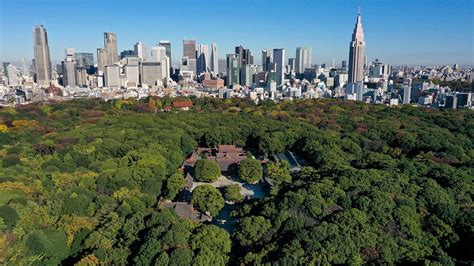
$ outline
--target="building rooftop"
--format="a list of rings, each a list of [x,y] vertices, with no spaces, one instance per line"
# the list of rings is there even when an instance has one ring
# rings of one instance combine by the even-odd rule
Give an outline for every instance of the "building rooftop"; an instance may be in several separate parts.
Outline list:
[[[178,216],[182,218],[186,218],[196,222],[200,222],[211,221],[212,217],[198,211],[194,208],[192,204],[185,202],[163,202],[159,205],[164,208],[173,209]]]

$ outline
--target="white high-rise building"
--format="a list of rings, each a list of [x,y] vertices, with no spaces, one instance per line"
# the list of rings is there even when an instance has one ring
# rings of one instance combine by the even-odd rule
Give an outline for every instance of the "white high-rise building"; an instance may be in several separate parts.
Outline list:
[[[137,65],[126,65],[124,68],[125,75],[126,81],[126,87],[134,87],[138,86],[139,82],[139,66]]]
[[[212,43],[211,46],[210,65],[210,71],[215,75],[217,75],[219,73],[218,54],[217,44],[216,43]]]
[[[296,50],[296,62],[295,60],[296,68],[296,73],[304,73],[305,68],[310,68],[312,64],[312,48],[301,47],[297,47]]]
[[[105,73],[104,71],[105,77],[105,81],[106,87],[111,88],[118,88],[121,86],[120,77],[120,67],[117,65],[108,65],[106,66],[105,67]]]
[[[134,52],[136,56],[143,60],[147,60],[147,48],[145,44],[141,42],[136,42],[134,46]]]
[[[152,48],[151,57],[151,61],[154,62],[159,62],[162,68],[161,72],[163,76],[162,78],[169,78],[170,76],[170,58],[167,56],[166,51],[166,47],[164,46],[157,45]]]
[[[171,42],[168,40],[161,40],[158,45],[162,47],[165,47],[166,51],[166,56],[168,57],[169,61],[170,68],[172,64],[171,49]]]
[[[156,62],[161,62],[161,61],[166,59],[166,48],[157,45],[157,46],[152,47],[151,54],[151,61]]]
[[[43,25],[39,25],[33,29],[34,41],[34,56],[35,62],[36,82],[41,86],[49,86],[52,76],[52,71],[50,55],[49,47],[48,42],[47,32]]]
[[[410,78],[405,78],[403,82],[403,104],[409,104],[411,101],[411,93],[412,79]]]

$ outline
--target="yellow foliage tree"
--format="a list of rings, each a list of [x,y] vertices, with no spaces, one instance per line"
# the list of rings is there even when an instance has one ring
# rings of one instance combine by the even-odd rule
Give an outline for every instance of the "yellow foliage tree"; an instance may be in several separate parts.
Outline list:
[[[63,215],[60,219],[58,224],[63,230],[66,233],[67,237],[67,242],[69,246],[73,241],[76,234],[78,232],[83,228],[90,229],[88,230],[93,230],[97,224],[97,219],[88,217],[83,217],[71,215]]]
[[[0,132],[8,132],[8,127],[6,125],[2,124],[0,124]]]
[[[74,265],[79,266],[88,266],[99,265],[100,263],[99,259],[93,254],[89,254],[84,257],[78,262]]]
[[[38,125],[38,122],[34,120],[29,120],[22,119],[18,120],[14,120],[12,123],[13,127],[15,128],[32,127]]]
[[[8,181],[0,183],[0,190],[19,190],[26,194],[28,194],[30,195],[34,193],[34,190],[28,187],[23,183],[19,182],[15,182]]]

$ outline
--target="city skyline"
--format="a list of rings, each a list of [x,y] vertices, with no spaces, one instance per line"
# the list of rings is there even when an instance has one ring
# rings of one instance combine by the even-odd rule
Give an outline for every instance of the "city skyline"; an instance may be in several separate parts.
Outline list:
[[[412,7],[405,0],[394,3],[370,1],[350,1],[345,4],[341,2],[332,2],[332,8],[337,8],[339,14],[330,19],[325,12],[319,12],[316,27],[298,26],[279,25],[284,21],[279,21],[269,15],[265,21],[262,17],[254,18],[253,23],[258,27],[249,27],[247,20],[236,19],[237,23],[219,23],[209,25],[206,18],[202,18],[199,23],[189,23],[188,27],[174,27],[182,17],[174,16],[179,11],[193,21],[196,14],[186,11],[198,5],[197,1],[181,1],[175,5],[165,1],[160,3],[160,8],[166,12],[170,21],[166,24],[158,22],[166,18],[162,16],[152,17],[145,10],[140,17],[125,25],[120,19],[110,21],[107,14],[103,15],[102,23],[86,20],[81,24],[76,21],[68,20],[59,13],[52,12],[68,6],[57,7],[56,1],[40,1],[40,3],[24,0],[20,1],[5,1],[1,2],[2,10],[11,11],[2,13],[0,60],[5,61],[19,61],[24,58],[29,60],[33,59],[31,45],[31,29],[38,24],[43,24],[48,30],[49,43],[52,61],[57,62],[63,60],[64,50],[69,47],[75,48],[77,52],[95,52],[97,48],[102,46],[104,32],[114,32],[117,37],[118,54],[124,50],[131,50],[136,42],[142,42],[148,47],[153,47],[161,40],[170,40],[172,44],[172,65],[176,66],[182,55],[182,39],[196,39],[196,45],[217,43],[221,60],[237,46],[241,45],[251,50],[253,54],[259,55],[262,49],[270,47],[286,49],[287,58],[295,57],[296,47],[310,47],[313,51],[312,64],[332,64],[333,57],[337,64],[348,59],[347,50],[353,25],[353,19],[360,4],[364,20],[364,27],[368,30],[366,51],[369,61],[379,58],[381,61],[395,65],[440,65],[457,63],[463,65],[473,65],[472,59],[474,54],[472,42],[472,15],[469,11],[473,4],[469,1],[456,1],[456,10],[452,6],[454,1],[437,1],[448,3],[444,5],[426,6],[425,11],[434,15],[445,12],[444,25],[437,25],[442,23],[434,20],[427,24],[423,24],[424,18],[418,18],[409,30],[402,30],[403,35],[393,39],[408,20],[398,19],[395,24],[385,23],[380,14],[388,19],[392,16],[385,11],[387,6],[404,11],[405,16],[410,16]],[[279,3],[264,1],[256,3],[249,16],[266,5],[270,13]],[[229,16],[235,12],[227,0],[211,6],[216,10],[228,10]],[[79,11],[86,7],[89,1],[79,1],[75,10]],[[19,20],[12,19],[12,14],[32,14]],[[300,3],[312,4],[306,1],[301,1],[289,6],[288,14]],[[52,15],[45,15],[40,11],[48,6]],[[84,18],[93,17],[95,10],[89,9]],[[219,29],[227,26],[219,24],[228,25],[233,29],[227,32]],[[318,4],[318,10],[329,8],[327,4]],[[138,1],[143,5],[155,5],[150,1]],[[214,16],[215,21],[223,17],[218,11]],[[423,30],[413,39],[413,33],[419,31],[420,26]],[[428,4],[428,1],[417,1],[416,5]],[[255,63],[261,63],[260,56],[255,56]],[[110,1],[101,1],[98,6],[110,3]],[[433,32],[440,33],[434,42]],[[152,24],[156,26],[156,30],[149,30]],[[458,38],[455,43],[450,35]],[[300,34],[304,27],[306,34]],[[407,43],[410,43],[410,49],[406,49]],[[446,30],[447,37],[441,35]],[[465,4],[466,9],[458,7]],[[62,17],[62,24],[57,22]],[[447,14],[451,8],[454,12]],[[140,30],[131,31],[133,27]],[[134,11],[128,10],[131,16]],[[121,7],[113,7],[119,11]],[[302,15],[308,12],[304,9]],[[286,24],[295,24],[290,21]]]

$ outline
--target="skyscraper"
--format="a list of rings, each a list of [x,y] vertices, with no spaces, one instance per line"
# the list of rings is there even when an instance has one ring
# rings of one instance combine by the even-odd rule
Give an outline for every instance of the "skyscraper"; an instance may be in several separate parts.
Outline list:
[[[239,74],[239,56],[235,54],[227,54],[226,59],[227,57],[227,86],[229,87],[233,85],[234,84],[239,84],[239,79],[240,81]]]
[[[151,55],[151,61],[154,62],[159,62],[161,67],[162,68],[160,72],[164,75],[162,76],[167,78],[170,77],[170,63],[169,58],[167,55],[166,47],[162,46],[158,44],[152,48]]]
[[[239,57],[239,67],[245,66],[245,65],[249,64],[253,64],[253,57],[251,51],[248,49],[246,49],[241,46],[237,46],[236,48],[235,46],[235,55],[236,53]]]
[[[183,40],[183,55],[184,57],[188,57],[188,59],[196,59],[196,41],[194,40]]]
[[[147,60],[147,48],[145,44],[141,42],[138,42],[134,44],[134,54],[138,57],[143,60]]]
[[[106,49],[107,53],[107,59],[106,64],[108,65],[112,65],[118,61],[118,55],[117,46],[116,33],[106,32],[104,34],[104,48]]]
[[[312,63],[312,48],[301,47],[297,47],[296,50],[296,62],[295,60],[296,68],[296,72],[299,73],[303,73],[306,68],[310,68]]]
[[[262,52],[262,61],[263,71],[269,71],[270,65],[273,61],[273,50],[271,49],[263,49]]]
[[[197,69],[197,73],[198,75],[204,72],[206,72],[209,67],[209,54],[208,45],[199,45],[198,50]]]
[[[157,46],[152,47],[151,54],[151,61],[156,62],[161,62],[162,60],[166,60],[166,48],[157,45]]]
[[[162,40],[159,42],[159,46],[164,47],[165,47],[166,51],[166,55],[169,59],[170,65],[170,67],[172,63],[171,50],[171,42],[168,40]]]
[[[107,50],[103,48],[98,48],[97,51],[97,68],[98,74],[99,72],[104,73],[105,69],[105,65],[107,65]]]
[[[216,43],[212,43],[211,46],[210,65],[210,71],[215,75],[217,75],[219,72],[219,65],[217,45]]]
[[[34,37],[34,58],[36,74],[36,82],[41,86],[48,86],[50,82],[51,78],[52,71],[50,55],[49,47],[48,43],[47,32],[43,25],[39,25],[33,29]]]
[[[77,65],[78,66],[85,67],[87,72],[90,74],[92,74],[93,69],[94,65],[94,58],[93,53],[75,53],[75,58]]]
[[[355,26],[352,36],[352,41],[350,42],[349,59],[349,69],[348,73],[349,77],[348,83],[354,84],[359,81],[363,81],[364,77],[364,70],[365,50],[364,31],[363,33],[360,11],[357,16],[357,20]]]
[[[295,72],[296,70],[296,59],[294,58],[289,58],[288,61],[288,67],[287,72],[292,73],[290,72]]]
[[[278,85],[281,85],[282,84],[284,79],[285,55],[285,49],[281,48],[277,49],[273,49],[273,61],[276,65],[276,81]]]
[[[68,86],[72,87],[76,87],[76,70],[75,53],[75,49],[71,48],[67,48],[65,51],[65,59],[62,63],[63,77],[63,84],[66,88]]]

